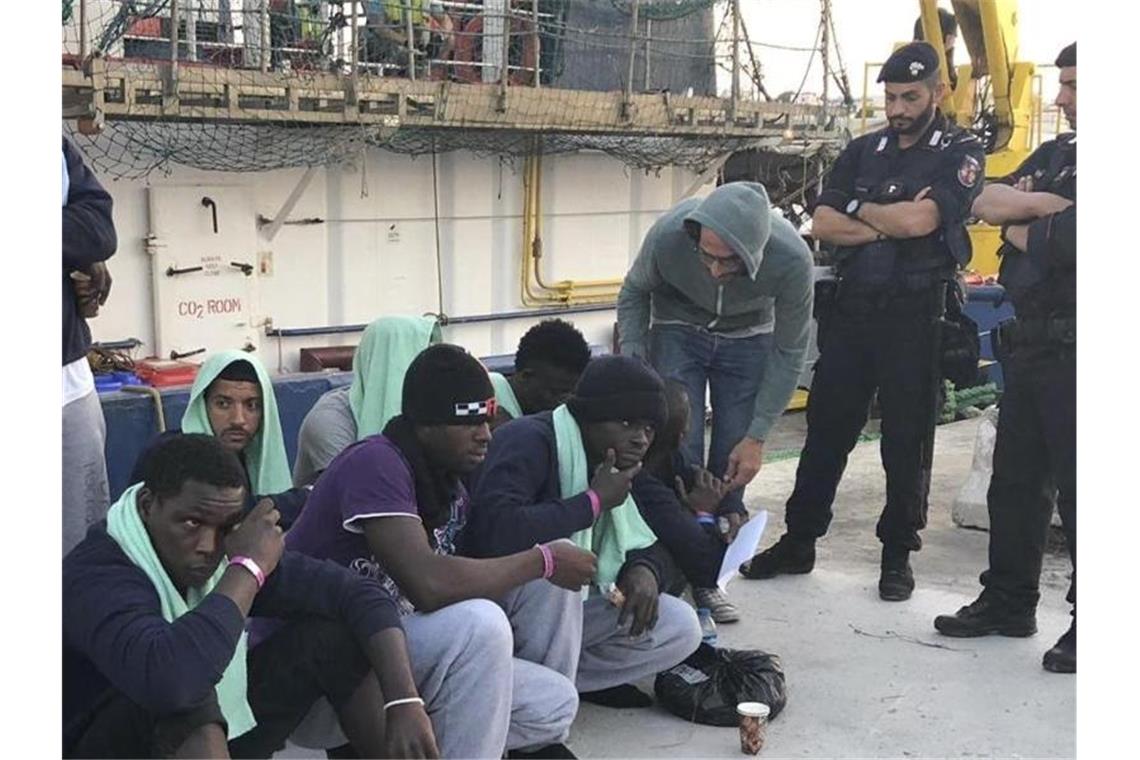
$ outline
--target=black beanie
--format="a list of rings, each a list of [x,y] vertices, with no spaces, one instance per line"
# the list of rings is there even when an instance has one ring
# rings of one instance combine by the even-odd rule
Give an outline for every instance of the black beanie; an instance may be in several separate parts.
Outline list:
[[[495,395],[488,373],[481,363],[459,346],[441,343],[428,347],[413,360],[405,374],[402,392],[402,413],[414,425],[475,425],[490,421],[495,412]]]
[[[613,355],[591,360],[582,374],[573,394],[567,402],[568,408],[579,422],[597,422],[627,420],[649,420],[658,428],[664,427],[668,414],[664,385],[658,374],[641,359],[629,356]]]

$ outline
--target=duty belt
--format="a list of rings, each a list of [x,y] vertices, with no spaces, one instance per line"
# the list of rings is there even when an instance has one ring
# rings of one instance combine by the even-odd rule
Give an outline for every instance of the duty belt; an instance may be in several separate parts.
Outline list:
[[[1075,346],[1077,333],[1076,316],[1071,317],[1019,318],[1008,320],[1000,324],[992,333],[995,355],[1005,352],[1011,352],[1024,347],[1063,346]]]

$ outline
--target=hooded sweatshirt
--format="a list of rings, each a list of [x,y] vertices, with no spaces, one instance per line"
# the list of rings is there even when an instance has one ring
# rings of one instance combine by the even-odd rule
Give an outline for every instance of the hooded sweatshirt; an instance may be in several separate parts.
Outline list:
[[[720,186],[704,199],[688,199],[676,205],[651,227],[619,293],[617,308],[621,353],[648,358],[648,331],[651,323],[680,323],[728,338],[772,332],[774,344],[758,389],[748,435],[762,441],[791,398],[804,365],[809,341],[813,299],[813,261],[811,252],[792,224],[770,208],[765,188],[758,183],[736,182]],[[700,259],[696,239],[685,226],[687,222],[695,233],[706,226],[717,234],[745,264],[745,274],[723,283],[716,282]]]

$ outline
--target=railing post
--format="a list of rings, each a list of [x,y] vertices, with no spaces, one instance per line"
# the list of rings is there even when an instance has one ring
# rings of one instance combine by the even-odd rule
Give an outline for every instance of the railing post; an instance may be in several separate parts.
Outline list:
[[[178,75],[179,13],[179,5],[178,0],[170,0],[170,22],[171,26],[170,37],[170,77],[169,86],[172,94],[176,92]]]
[[[259,10],[260,42],[260,69],[264,73],[269,72],[272,51],[271,30],[271,23],[269,11],[269,0],[262,0]]]
[[[410,5],[410,0],[401,0],[402,11],[405,15],[405,21],[408,49],[408,78],[414,81],[416,79],[415,42],[415,34]]]
[[[628,71],[625,86],[625,95],[622,106],[622,117],[629,121],[632,117],[633,78],[635,65],[637,35],[639,19],[639,0],[632,0],[631,11],[630,43]]]
[[[739,49],[740,33],[740,24],[741,20],[739,0],[732,0],[733,28],[732,51],[733,60],[732,67],[731,109],[733,122],[735,123],[739,107],[740,95],[740,53]]]
[[[535,55],[534,60],[534,79],[533,84],[535,88],[540,88],[541,65],[541,40],[540,29],[539,0],[532,0],[532,7],[533,27],[532,31]]]
[[[497,110],[501,112],[505,112],[507,104],[509,72],[509,58],[511,35],[511,9],[510,0],[506,0],[503,5],[502,56],[499,81],[499,98]]]
[[[79,57],[81,65],[85,65],[88,54],[89,41],[88,37],[87,14],[87,4],[86,0],[80,0],[79,17],[79,23],[80,27],[79,36]]]

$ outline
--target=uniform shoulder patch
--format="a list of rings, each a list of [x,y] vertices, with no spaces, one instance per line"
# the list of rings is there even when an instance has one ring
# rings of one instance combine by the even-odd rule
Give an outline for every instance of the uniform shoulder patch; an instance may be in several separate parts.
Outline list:
[[[962,187],[971,188],[977,184],[981,174],[981,164],[973,155],[965,155],[957,171],[957,178]]]

